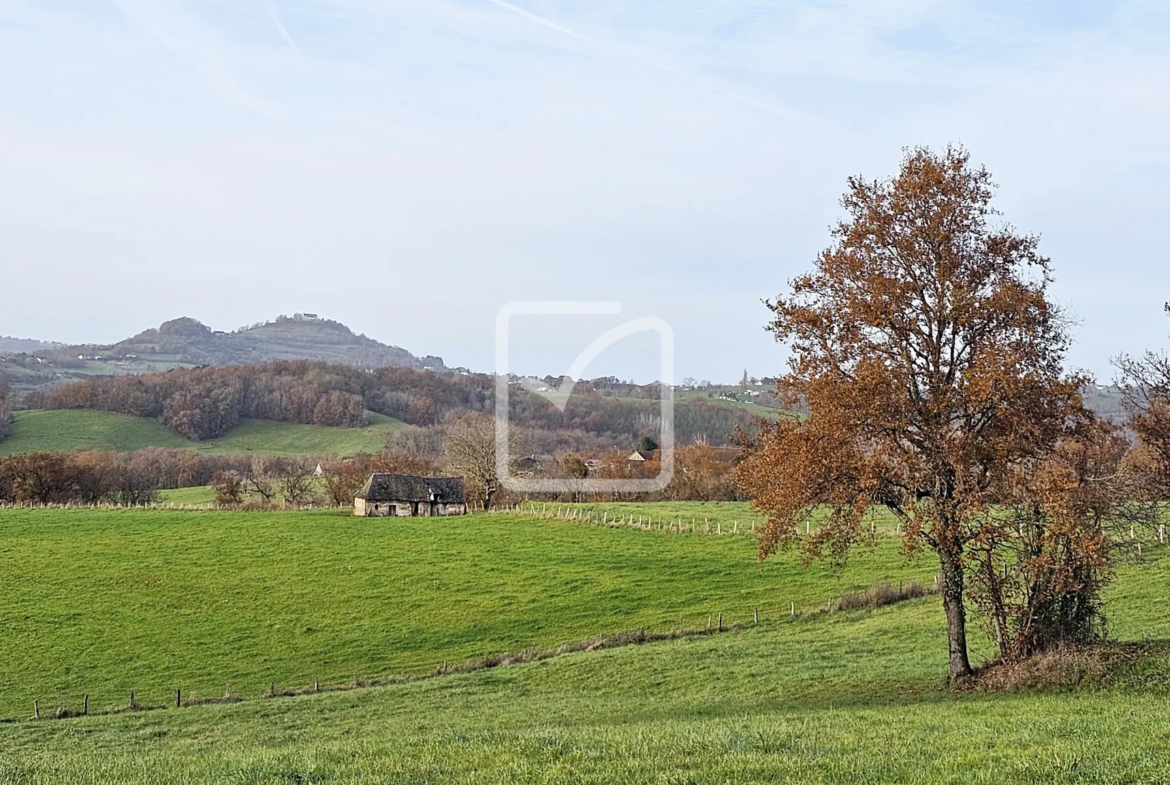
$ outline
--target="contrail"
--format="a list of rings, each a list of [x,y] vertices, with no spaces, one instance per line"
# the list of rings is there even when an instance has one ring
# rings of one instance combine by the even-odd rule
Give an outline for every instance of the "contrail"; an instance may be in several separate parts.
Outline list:
[[[716,91],[774,113],[781,111],[773,106],[732,90],[701,80],[663,64],[628,52],[605,42],[585,36],[545,18],[503,0],[486,0],[495,5],[569,37],[592,46],[597,47],[702,87]]]
[[[283,23],[276,0],[264,0],[264,6],[267,13],[283,40],[290,45],[299,58],[300,55],[299,50],[295,41]]]
[[[250,92],[238,82],[228,68],[224,66],[213,38],[182,12],[168,11],[144,0],[111,0],[112,4],[133,24],[157,40],[179,59],[200,73],[225,98],[272,119],[283,119],[287,113],[284,107]]]

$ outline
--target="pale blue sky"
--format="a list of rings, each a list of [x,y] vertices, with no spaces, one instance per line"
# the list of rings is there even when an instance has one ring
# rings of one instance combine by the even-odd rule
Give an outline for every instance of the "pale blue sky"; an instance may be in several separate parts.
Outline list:
[[[768,315],[758,300],[778,293],[824,247],[846,176],[892,174],[904,145],[964,142],[1002,185],[999,205],[1019,229],[1040,233],[1057,272],[1056,297],[1080,318],[1072,362],[1107,378],[1112,354],[1170,345],[1161,303],[1170,297],[1170,267],[1162,231],[1170,195],[1170,8],[1163,2],[1078,3],[891,0],[789,3],[699,1],[642,2],[539,0],[379,1],[4,0],[0,19],[0,333],[66,341],[110,341],[183,314],[224,330],[281,313],[316,311],[385,341],[481,370],[492,369],[494,313],[510,299],[622,300],[626,317],[659,315],[675,326],[679,376],[728,380],[780,371],[784,354],[761,329]],[[552,327],[527,331],[526,371],[560,372],[589,339]],[[642,340],[595,370],[644,378],[658,366]]]

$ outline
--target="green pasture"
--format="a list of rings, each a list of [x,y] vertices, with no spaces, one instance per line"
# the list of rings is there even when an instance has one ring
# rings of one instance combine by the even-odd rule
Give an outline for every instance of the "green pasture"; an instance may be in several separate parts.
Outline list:
[[[158,503],[163,504],[188,505],[206,505],[215,503],[215,490],[209,486],[197,486],[193,487],[163,490],[158,492]]]
[[[34,698],[46,706],[72,705],[88,692],[95,707],[118,706],[133,689],[143,702],[162,701],[177,688],[203,695],[222,695],[228,687],[242,695],[258,695],[272,682],[287,687],[433,669],[440,664],[529,647],[550,647],[606,632],[705,626],[708,617],[722,613],[728,625],[750,619],[756,606],[767,619],[787,617],[793,602],[799,611],[813,611],[846,591],[868,587],[881,579],[930,581],[935,566],[927,559],[907,566],[890,538],[840,571],[821,564],[804,570],[794,554],[757,565],[754,539],[637,531],[497,514],[441,519],[364,519],[343,511],[257,512],[143,510],[1,510],[0,515],[0,596],[6,609],[0,627],[0,718],[29,715]]]
[[[952,692],[946,685],[944,621],[936,596],[857,613],[817,613],[831,597],[884,580],[930,580],[934,560],[906,563],[893,537],[879,537],[839,571],[820,563],[805,569],[791,552],[758,566],[751,536],[677,534],[499,513],[440,520],[366,520],[331,511],[250,513],[149,510],[0,510],[0,714],[22,720],[0,725],[0,783],[356,783],[360,782],[465,783],[937,783],[1155,783],[1170,780],[1170,654],[1162,642],[1103,682],[1014,693]],[[372,688],[279,698],[261,698],[270,681],[282,689],[400,673],[417,674],[486,654],[579,641],[601,632],[700,628],[721,612],[727,632],[559,656],[537,662]],[[1170,557],[1151,543],[1143,560],[1122,564],[1106,599],[1112,635],[1130,641],[1170,639]],[[229,686],[244,702],[28,722],[36,698],[44,717],[89,693],[92,711],[118,708],[134,689],[138,702],[163,708],[178,689],[196,697],[222,695]],[[976,660],[989,655],[985,637],[973,622],[971,634]],[[707,506],[710,517],[743,515],[745,505]],[[693,512],[696,503],[657,512]]]
[[[188,448],[211,454],[254,453],[269,455],[351,455],[361,452],[374,453],[382,451],[390,430],[407,426],[399,421],[370,412],[370,425],[359,429],[328,427],[269,421],[246,420],[222,437],[202,442],[190,441],[168,429],[156,420],[97,411],[75,410],[17,411],[11,434],[0,443],[0,456],[42,451],[73,452],[91,450],[129,451],[151,447]]]
[[[762,406],[735,390],[727,390],[735,393],[744,400],[730,400],[709,395],[707,390],[677,390],[674,394],[674,403],[703,402],[711,405],[732,407],[742,409],[750,414],[768,419],[777,419],[781,413],[779,409]]]

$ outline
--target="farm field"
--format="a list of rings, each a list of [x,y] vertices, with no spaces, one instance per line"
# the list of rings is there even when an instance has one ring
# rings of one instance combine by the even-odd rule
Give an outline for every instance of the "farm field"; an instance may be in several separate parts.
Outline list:
[[[279,422],[246,420],[223,437],[202,442],[193,442],[171,431],[155,420],[97,411],[53,410],[16,412],[12,433],[0,443],[0,457],[21,453],[44,451],[74,452],[88,450],[130,451],[149,447],[186,448],[214,454],[255,452],[268,455],[325,454],[350,455],[360,452],[380,452],[391,429],[408,426],[392,418],[370,413],[370,425],[360,429],[326,427]]]
[[[849,590],[866,588],[883,579],[931,581],[931,561],[907,565],[889,538],[839,572],[821,564],[804,570],[794,553],[758,566],[751,537],[651,532],[498,514],[445,519],[355,519],[348,511],[268,512],[137,510],[1,510],[0,515],[0,592],[6,606],[0,630],[0,718],[26,716],[35,698],[45,707],[72,706],[88,693],[94,710],[122,705],[132,689],[143,704],[165,702],[177,689],[203,696],[223,695],[228,687],[242,696],[259,696],[272,681],[282,688],[433,669],[440,664],[532,647],[547,648],[609,632],[704,627],[711,616],[724,613],[726,625],[750,620],[756,606],[766,620],[789,616],[790,604],[810,612]]]
[[[752,415],[772,419],[778,418],[781,413],[778,409],[759,405],[753,400],[731,400],[710,395],[708,390],[676,390],[674,394],[675,403],[696,402],[703,402],[711,405],[726,406],[742,409]],[[723,390],[729,393],[739,395],[738,387],[728,387]],[[753,390],[760,390],[765,388],[756,385]]]
[[[1165,741],[1170,732],[1170,657],[1162,644],[1140,665],[1123,667],[1107,685],[1005,694],[953,693],[944,687],[943,622],[934,597],[875,610],[807,616],[794,622],[766,619],[757,626],[706,636],[567,655],[539,662],[369,689],[134,713],[0,725],[0,782],[250,782],[445,782],[490,783],[733,782],[916,783],[1161,782],[1170,777]],[[1119,637],[1170,636],[1170,614],[1165,613],[1168,559],[1123,568],[1109,600]],[[616,546],[664,535],[580,526],[580,530],[619,535]],[[732,538],[678,536],[672,544],[727,544]]]

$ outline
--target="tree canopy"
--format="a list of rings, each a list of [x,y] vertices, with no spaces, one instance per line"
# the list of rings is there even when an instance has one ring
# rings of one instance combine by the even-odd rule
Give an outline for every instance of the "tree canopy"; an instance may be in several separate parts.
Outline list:
[[[761,559],[797,537],[807,517],[827,508],[824,524],[803,543],[807,555],[841,558],[868,534],[862,518],[876,504],[890,509],[903,521],[907,551],[929,546],[940,558],[952,679],[961,680],[970,674],[964,604],[967,565],[976,544],[1003,530],[996,506],[1022,465],[1043,460],[1071,433],[1072,423],[1092,421],[1077,392],[1084,380],[1062,370],[1068,339],[1064,317],[1048,298],[1051,262],[1040,254],[1038,237],[1021,234],[997,220],[990,173],[972,164],[966,149],[950,147],[939,154],[923,147],[907,151],[895,178],[874,181],[850,177],[842,203],[846,216],[832,229],[832,245],[818,256],[813,270],[792,280],[790,292],[767,303],[773,314],[769,330],[791,349],[788,373],[779,380],[779,393],[792,411],[808,411],[760,425],[758,436],[741,438],[748,454],[737,470],[738,483],[770,517],[760,544]]]

